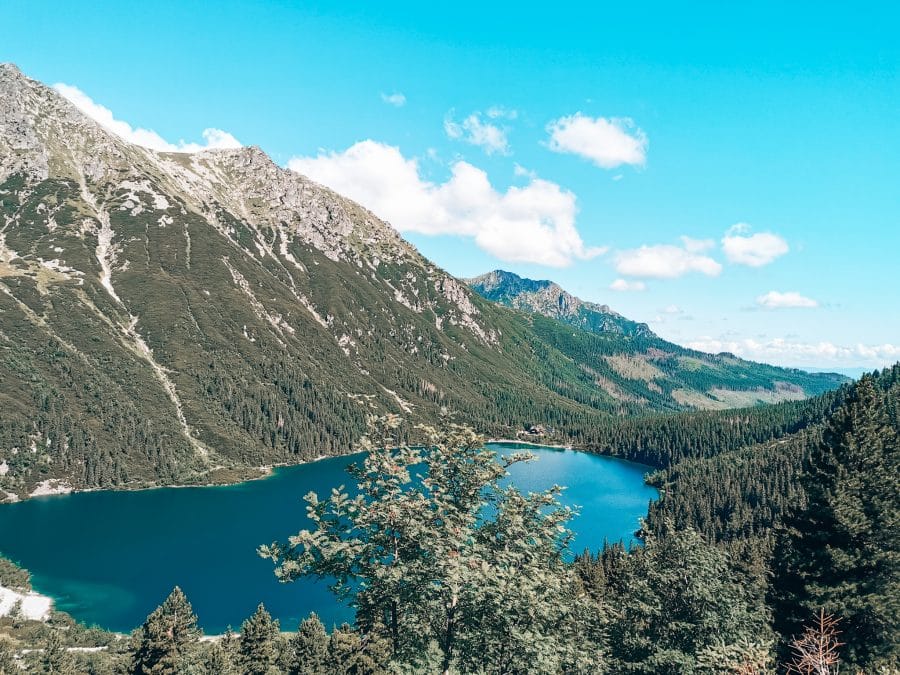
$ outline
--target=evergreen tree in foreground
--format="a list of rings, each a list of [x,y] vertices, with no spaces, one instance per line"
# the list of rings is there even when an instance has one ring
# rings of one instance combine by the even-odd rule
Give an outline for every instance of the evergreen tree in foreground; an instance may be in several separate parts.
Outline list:
[[[175,675],[183,672],[186,663],[196,645],[201,632],[197,626],[197,618],[190,604],[181,590],[176,586],[163,604],[151,613],[145,622],[133,635],[133,657],[132,672],[141,675]]]
[[[524,495],[499,483],[511,465],[531,458],[523,453],[499,459],[472,430],[446,421],[441,429],[421,428],[430,440],[426,448],[397,447],[396,432],[400,420],[391,416],[380,421],[383,434],[376,447],[367,442],[368,456],[352,470],[358,489],[353,496],[341,487],[321,502],[313,492],[307,496],[308,514],[315,525],[284,542],[261,548],[261,553],[277,562],[277,575],[286,582],[305,575],[334,578],[333,590],[341,596],[355,598],[360,639],[372,642],[381,635],[388,638],[394,663],[412,665],[439,647],[441,671],[549,672],[590,668],[596,673],[602,663],[599,607],[578,589],[572,570],[562,559],[572,535],[565,526],[573,512],[558,505],[559,487],[541,493]],[[333,658],[349,639],[346,631],[331,636]]]
[[[291,641],[290,645],[292,657],[290,669],[291,675],[327,675],[328,649],[329,639],[324,626],[315,613],[311,613],[299,626],[296,634]]]
[[[900,665],[900,634],[897,623],[900,612],[900,450],[896,420],[892,425],[883,394],[868,375],[860,380],[843,406],[832,416],[820,446],[816,449],[801,479],[809,502],[789,514],[779,532],[774,557],[774,574],[769,594],[776,628],[785,643],[802,632],[804,622],[822,610],[840,619],[843,660],[851,666],[868,668],[884,664]]]
[[[613,608],[609,631],[612,672],[648,675],[707,672],[698,657],[705,654],[706,663],[713,654],[728,654],[731,659],[744,658],[754,651],[761,651],[756,643],[765,641],[765,620],[754,614],[750,595],[723,550],[708,544],[693,530],[671,532],[663,536],[648,535],[644,547],[633,549],[628,556],[615,552],[606,561],[607,569],[595,578],[603,578],[607,587],[602,590]]]
[[[252,616],[245,620],[240,629],[238,648],[241,663],[243,668],[242,672],[248,675],[265,675],[275,670],[275,666],[278,656],[279,624],[271,616],[261,602]]]

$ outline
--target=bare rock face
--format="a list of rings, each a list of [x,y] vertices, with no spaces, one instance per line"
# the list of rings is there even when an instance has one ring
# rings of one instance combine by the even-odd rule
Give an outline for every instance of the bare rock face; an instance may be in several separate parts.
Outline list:
[[[407,278],[393,282],[403,299],[423,294],[422,283],[431,283],[431,295],[439,294],[454,304],[450,312],[480,340],[491,342],[490,332],[478,324],[469,291],[426,260],[391,227],[359,205],[290,170],[279,167],[258,147],[183,153],[161,153],[127,143],[88,118],[55,91],[24,76],[13,64],[0,65],[0,183],[16,173],[28,176],[30,182],[51,178],[74,180],[81,188],[83,201],[100,214],[121,190],[132,190],[131,197],[140,212],[170,202],[180,202],[183,208],[201,215],[226,238],[233,241],[235,218],[253,231],[253,241],[247,252],[257,258],[270,257],[295,268],[303,269],[289,249],[296,244],[315,249],[333,261],[345,261],[377,273],[380,264],[412,265],[422,270],[417,287]],[[114,248],[115,233],[103,234],[110,240],[104,251]],[[440,289],[456,286],[450,296]],[[170,218],[162,208],[160,218]]]
[[[647,325],[629,320],[612,310],[608,305],[587,302],[569,293],[553,281],[527,279],[503,270],[496,270],[466,281],[469,286],[488,299],[513,308],[550,317],[591,332],[610,333],[651,338],[655,336]]]

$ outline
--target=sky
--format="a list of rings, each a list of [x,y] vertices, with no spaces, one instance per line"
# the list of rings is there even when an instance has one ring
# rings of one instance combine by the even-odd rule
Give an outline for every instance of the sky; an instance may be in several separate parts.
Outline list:
[[[422,253],[458,277],[469,277],[498,268],[556,282],[583,299],[601,302],[680,344],[788,366],[847,370],[882,367],[900,359],[900,117],[900,5],[890,2],[627,3],[571,5],[485,3],[231,2],[76,3],[0,0],[0,61],[14,62],[29,76],[52,85],[107,127],[134,142],[171,151],[256,144],[283,164],[362,202],[404,234]]]

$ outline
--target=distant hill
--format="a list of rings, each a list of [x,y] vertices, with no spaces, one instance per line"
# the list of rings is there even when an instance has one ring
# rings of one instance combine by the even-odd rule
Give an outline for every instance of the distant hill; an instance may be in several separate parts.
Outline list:
[[[665,407],[674,403],[688,408],[721,409],[806,398],[847,380],[844,376],[833,373],[812,374],[796,369],[786,369],[739,359],[729,352],[713,355],[688,349],[662,339],[645,324],[629,320],[605,305],[585,301],[569,293],[553,281],[527,279],[501,269],[467,280],[470,287],[486,298],[502,305],[567,324],[600,338],[600,343],[575,333],[570,335],[548,327],[545,322],[532,316],[532,324],[550,343],[579,360],[581,367],[594,374],[598,385],[620,400],[644,402],[648,407]]]
[[[584,323],[575,328],[554,318],[514,311],[486,300],[424,257],[370,211],[298,174],[275,165],[259,148],[164,154],[130,144],[103,129],[51,89],[6,64],[0,66],[0,491],[10,499],[59,489],[196,482],[246,476],[252,467],[343,452],[355,445],[371,413],[395,412],[420,422],[431,422],[446,407],[488,434],[509,435],[535,423],[560,433],[589,427],[602,417],[806,396],[835,386],[841,379],[692,353],[658,339],[646,327],[582,302]]]

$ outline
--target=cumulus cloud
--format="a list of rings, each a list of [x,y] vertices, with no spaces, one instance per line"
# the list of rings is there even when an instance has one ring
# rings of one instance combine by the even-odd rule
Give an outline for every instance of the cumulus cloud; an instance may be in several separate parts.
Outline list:
[[[818,307],[818,302],[797,292],[791,291],[785,292],[771,291],[756,298],[756,303],[760,306],[767,309],[792,308],[813,308]]]
[[[154,131],[141,128],[135,128],[126,122],[115,118],[111,110],[97,103],[77,87],[62,83],[57,83],[52,87],[85,114],[106,129],[128,142],[162,152],[184,152],[191,153],[209,149],[241,148],[241,143],[230,133],[214,128],[204,129],[202,133],[204,143],[185,142],[171,143],[167,141]]]
[[[611,169],[624,164],[640,166],[645,165],[648,142],[647,135],[628,118],[594,118],[579,113],[553,120],[546,129],[550,133],[549,148],[555,152],[575,154],[588,159],[601,168]]]
[[[396,107],[403,107],[406,103],[406,98],[404,94],[399,92],[388,94],[382,92],[381,97],[382,101]]]
[[[479,112],[474,112],[459,123],[455,122],[449,115],[444,123],[445,132],[452,139],[459,140],[480,147],[489,155],[496,153],[505,155],[509,153],[509,146],[506,129],[491,123],[483,121]]]
[[[804,342],[778,338],[768,340],[744,339],[716,339],[708,337],[702,337],[687,344],[690,348],[712,353],[729,352],[743,358],[786,366],[807,367],[819,367],[860,366],[876,368],[885,367],[900,359],[900,345],[887,343],[879,345],[839,345],[829,341],[813,342]]]
[[[727,259],[731,262],[752,267],[760,267],[768,264],[789,251],[789,247],[786,241],[780,236],[770,232],[749,234],[750,228],[746,223],[739,223],[728,230],[721,242],[723,251]]]
[[[606,252],[604,248],[585,246],[575,226],[576,196],[551,181],[533,178],[523,187],[511,187],[504,192],[494,189],[484,171],[465,161],[457,161],[451,167],[451,176],[443,183],[430,182],[421,176],[417,160],[405,158],[397,147],[369,140],[359,142],[342,152],[326,152],[314,157],[300,157],[290,160],[289,167],[361,203],[402,232],[415,232],[432,235],[448,234],[472,237],[479,247],[505,261],[537,263],[552,266],[565,266],[577,259],[588,259]]]
[[[618,273],[626,276],[646,278],[672,279],[694,272],[710,276],[719,276],[723,265],[693,247],[670,245],[644,245],[639,248],[617,252],[615,260],[615,268]]]
[[[611,283],[609,287],[611,290],[621,292],[633,292],[646,290],[646,285],[643,281],[635,280],[629,280],[618,278]]]

